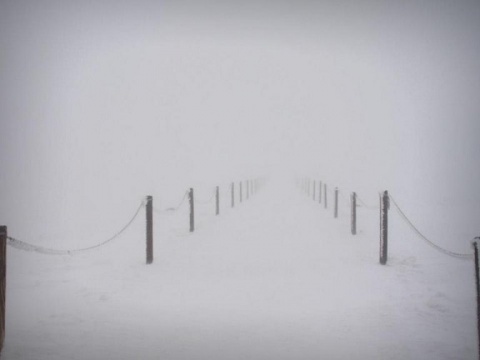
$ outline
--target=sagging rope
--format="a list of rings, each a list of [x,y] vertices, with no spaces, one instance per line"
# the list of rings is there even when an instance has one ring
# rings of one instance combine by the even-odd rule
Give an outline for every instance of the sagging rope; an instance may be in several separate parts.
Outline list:
[[[53,255],[71,255],[75,253],[80,252],[86,251],[98,248],[105,245],[120,236],[133,222],[137,217],[141,210],[145,205],[145,200],[142,200],[141,204],[136,211],[133,216],[127,223],[124,227],[123,227],[116,233],[108,239],[98,244],[88,247],[69,250],[64,250],[48,248],[31,244],[21,240],[11,237],[7,237],[8,242],[7,243],[8,245],[20,250],[32,252],[37,252],[42,254]]]
[[[473,258],[473,254],[459,253],[451,251],[440,246],[436,244],[432,241],[428,239],[425,235],[421,233],[418,229],[412,222],[404,213],[391,195],[389,195],[390,200],[394,205],[397,211],[401,217],[419,237],[423,240],[429,245],[435,249],[449,256],[461,259],[469,260]]]
[[[186,191],[182,199],[179,204],[175,207],[171,207],[163,209],[163,210],[153,207],[153,211],[159,214],[174,212],[175,212],[181,209],[184,204],[188,196],[188,191]]]

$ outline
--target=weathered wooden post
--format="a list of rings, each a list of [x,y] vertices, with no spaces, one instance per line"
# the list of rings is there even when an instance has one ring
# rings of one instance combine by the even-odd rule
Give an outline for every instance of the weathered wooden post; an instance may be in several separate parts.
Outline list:
[[[335,189],[334,207],[334,218],[338,218],[338,195],[339,191],[337,187]]]
[[[388,251],[388,220],[389,198],[388,191],[384,191],[383,195],[381,197],[380,220],[380,264],[384,265],[387,263]]]
[[[7,237],[7,226],[0,226],[0,351],[2,350],[4,342],[5,336],[5,326],[6,304],[6,267],[7,255],[6,251]]]
[[[326,210],[327,207],[327,184],[324,184],[324,206]]]
[[[146,199],[146,263],[150,265],[153,261],[153,200],[152,196],[147,196]]]
[[[480,241],[480,237],[476,237],[473,241],[472,244],[474,248],[474,259],[475,273],[476,291],[477,313],[477,329],[478,343],[477,341],[478,349],[478,354],[480,359],[480,270],[479,257],[478,242]]]
[[[216,215],[219,215],[220,211],[220,199],[219,190],[219,186],[216,186],[216,191],[215,195],[216,199]]]
[[[189,221],[190,219],[190,232],[194,232],[195,227],[194,218],[194,192],[193,188],[190,188],[189,193],[190,214]]]
[[[356,193],[354,192],[352,192],[351,197],[351,231],[352,235],[356,235]]]
[[[231,207],[233,208],[235,204],[235,194],[234,187],[235,189],[234,185],[235,185],[233,181],[231,184]]]

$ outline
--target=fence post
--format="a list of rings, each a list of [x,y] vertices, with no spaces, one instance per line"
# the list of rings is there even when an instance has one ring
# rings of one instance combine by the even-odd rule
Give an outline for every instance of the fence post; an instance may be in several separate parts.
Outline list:
[[[387,261],[388,253],[388,220],[389,198],[388,191],[384,191],[381,202],[380,217],[380,264],[385,265]]]
[[[324,184],[324,206],[326,210],[327,207],[327,184]]]
[[[234,194],[235,196],[234,189],[234,182],[232,182],[231,185],[231,207],[233,208],[235,204],[235,198]]]
[[[321,203],[322,199],[322,181],[319,181],[319,204]]]
[[[219,186],[216,186],[216,194],[215,192],[216,198],[216,215],[219,215],[220,211],[220,207],[219,190]]]
[[[351,197],[351,231],[352,235],[356,235],[356,193],[354,192],[352,192]]]
[[[0,351],[2,350],[4,342],[5,336],[5,320],[6,308],[5,310],[6,302],[6,260],[7,262],[6,256],[7,230],[7,226],[0,226]]]
[[[243,200],[243,183],[241,180],[239,183],[240,188],[239,189],[239,201],[242,202]]]
[[[194,232],[195,225],[194,222],[194,192],[193,188],[190,188],[189,193],[190,212],[190,219],[189,217],[190,223],[190,232]]]
[[[146,264],[151,264],[153,261],[153,210],[152,212],[153,206],[153,200],[152,196],[147,196],[146,199]]]
[[[313,199],[315,202],[316,188],[316,182],[317,181],[313,180]]]
[[[338,218],[338,195],[339,191],[337,187],[335,189],[335,194],[334,211],[334,218]]]
[[[476,237],[473,241],[472,244],[474,248],[475,278],[476,283],[477,311],[477,327],[478,345],[478,349],[479,359],[480,357],[480,268],[479,259],[478,242],[480,241],[480,237]]]

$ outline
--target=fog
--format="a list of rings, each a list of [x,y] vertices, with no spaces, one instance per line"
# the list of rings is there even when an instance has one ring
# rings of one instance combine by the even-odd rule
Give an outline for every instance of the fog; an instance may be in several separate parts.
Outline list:
[[[372,194],[385,189],[411,197],[422,195],[428,201],[440,195],[461,204],[479,200],[480,70],[480,4],[476,1],[346,1],[324,2],[302,1],[101,1],[97,2],[61,1],[2,1],[0,5],[1,82],[0,89],[1,146],[0,165],[0,220],[9,227],[9,233],[37,243],[69,236],[94,224],[98,228],[114,216],[130,214],[144,195],[152,194],[158,199],[176,201],[188,186],[207,187],[259,176],[311,176],[350,190],[361,189]]]

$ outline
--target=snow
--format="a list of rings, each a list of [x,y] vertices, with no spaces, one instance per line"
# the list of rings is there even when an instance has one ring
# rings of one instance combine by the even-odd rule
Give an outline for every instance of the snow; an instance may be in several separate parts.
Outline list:
[[[214,203],[198,205],[197,230],[193,233],[188,233],[188,209],[185,205],[176,212],[155,213],[154,240],[155,259],[153,264],[145,266],[144,211],[121,237],[99,249],[68,256],[43,255],[8,248],[7,316],[5,344],[1,360],[112,359],[337,359],[471,359],[476,357],[477,345],[474,268],[473,261],[454,259],[437,252],[418,239],[392,210],[390,217],[389,261],[385,267],[378,264],[378,210],[358,207],[358,235],[351,236],[348,202],[345,194],[341,197],[339,219],[333,219],[333,198],[330,192],[328,210],[314,201],[287,179],[273,178],[255,195],[230,209],[229,187],[222,186],[221,216],[214,216]],[[208,199],[209,190],[197,195]],[[370,203],[375,204],[378,199],[368,198]],[[161,207],[154,196],[154,206]]]

